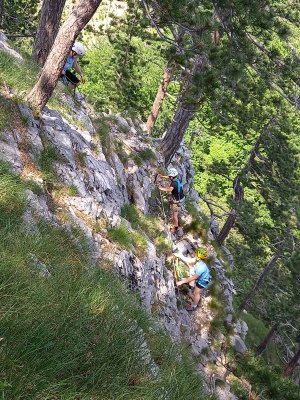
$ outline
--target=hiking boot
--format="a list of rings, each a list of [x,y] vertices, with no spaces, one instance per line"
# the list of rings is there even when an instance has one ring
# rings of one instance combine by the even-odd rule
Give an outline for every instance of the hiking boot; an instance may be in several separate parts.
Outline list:
[[[186,309],[185,307],[186,311],[195,311],[197,309],[198,305],[192,304],[187,304]]]

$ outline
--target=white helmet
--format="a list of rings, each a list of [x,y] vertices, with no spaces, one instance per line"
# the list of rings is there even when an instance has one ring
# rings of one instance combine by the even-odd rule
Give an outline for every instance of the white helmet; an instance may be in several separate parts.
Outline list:
[[[176,177],[178,175],[178,171],[174,168],[170,167],[167,172],[169,177]]]
[[[85,53],[85,48],[82,43],[78,42],[75,42],[72,47],[72,50],[78,54],[79,56],[83,56]]]

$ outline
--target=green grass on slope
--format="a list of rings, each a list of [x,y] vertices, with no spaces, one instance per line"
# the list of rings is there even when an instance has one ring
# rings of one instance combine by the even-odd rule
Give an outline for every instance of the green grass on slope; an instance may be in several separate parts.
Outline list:
[[[0,87],[5,85],[12,89],[16,95],[15,101],[22,101],[34,86],[37,80],[40,69],[38,65],[29,58],[24,58],[23,62],[0,50]],[[67,102],[62,101],[61,98],[62,93],[70,94],[66,88],[62,85],[57,85],[47,105],[60,111],[66,119],[74,123],[76,122],[72,119],[70,107]],[[6,125],[2,119],[2,112],[3,106],[0,101],[0,132]],[[77,125],[80,123],[76,120]]]
[[[37,77],[38,73],[38,66],[29,60],[24,60],[24,62],[21,62],[13,57],[7,53],[0,51],[0,86],[4,83],[9,86],[19,91],[28,90],[33,87]]]
[[[101,270],[88,269],[88,253],[83,238],[75,242],[59,229],[39,223],[36,230],[24,226],[21,216],[25,206],[22,182],[0,163],[0,375],[0,399],[61,400],[88,399],[113,400],[204,399],[201,390],[201,383],[189,358],[185,355],[178,357],[179,351],[161,331],[155,329],[147,314],[141,309],[135,297],[128,292],[117,277]],[[158,377],[151,376],[145,359],[144,337],[151,351],[152,357],[161,370]],[[47,278],[41,276],[40,271],[32,262],[32,255],[47,266],[51,276]]]

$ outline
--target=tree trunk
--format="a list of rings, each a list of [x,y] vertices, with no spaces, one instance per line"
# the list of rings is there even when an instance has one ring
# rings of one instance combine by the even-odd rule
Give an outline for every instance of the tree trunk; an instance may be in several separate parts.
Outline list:
[[[0,27],[1,29],[3,24],[4,8],[4,0],[0,0]]]
[[[237,217],[237,212],[234,208],[231,211],[216,240],[220,246],[222,245],[229,234],[231,230],[235,224]],[[233,181],[234,197],[234,201],[236,204],[244,200],[244,191],[243,187],[240,182],[240,177],[238,174]]]
[[[173,120],[166,134],[161,143],[160,147],[163,154],[165,158],[165,165],[168,166],[177,150],[178,150],[183,139],[185,131],[188,127],[189,123],[194,115],[195,111],[195,107],[185,108],[181,103],[177,109],[173,118]]]
[[[33,47],[32,55],[34,60],[41,65],[44,65],[56,37],[58,31],[62,13],[66,0],[44,0],[42,5],[41,14]]]
[[[34,87],[28,96],[28,100],[37,111],[41,111],[48,101],[53,91],[60,76],[67,56],[75,39],[91,18],[97,9],[101,2],[101,0],[86,0],[78,3],[70,15],[60,29],[58,33],[52,48],[39,77]]]
[[[287,365],[284,370],[284,376],[289,377],[290,377],[299,363],[300,359],[300,348],[295,354],[293,358],[291,359]]]
[[[217,237],[216,241],[217,241],[220,246],[222,245],[229,234],[229,233],[235,224],[237,216],[237,211],[234,209],[233,208],[230,212],[229,216],[228,216],[226,221]]]
[[[156,121],[165,97],[167,92],[167,89],[171,79],[172,73],[172,67],[168,65],[165,70],[162,80],[160,84],[149,116],[148,117],[146,125],[148,132],[150,133],[153,128]]]
[[[249,307],[256,293],[261,286],[266,277],[270,271],[270,270],[274,268],[279,258],[281,258],[283,254],[283,247],[280,247],[280,248],[277,252],[268,263],[267,263],[259,277],[246,297],[242,303],[239,307],[240,311],[247,310]]]
[[[273,339],[275,334],[278,327],[278,323],[275,323],[269,331],[265,338],[263,340],[257,347],[255,352],[257,356],[261,355],[265,350],[269,344]]]
[[[230,213],[216,240],[220,246],[222,245],[229,234],[231,230],[235,224],[237,217],[237,211],[233,208]],[[249,171],[253,166],[254,161],[258,153],[259,147],[265,134],[268,133],[269,126],[273,120],[272,118],[263,130],[257,139],[251,150],[249,158],[247,163],[245,167],[244,166],[244,171]],[[236,176],[233,182],[234,196],[234,203],[236,204],[244,200],[244,191],[243,187],[240,182],[240,177],[241,173]]]
[[[160,148],[164,156],[166,166],[170,163],[174,155],[179,148],[189,124],[194,115],[201,98],[201,89],[199,90],[193,82],[195,76],[203,72],[208,66],[208,58],[204,55],[197,55],[195,58],[190,80],[182,91],[177,109],[173,118],[172,122],[161,143]]]

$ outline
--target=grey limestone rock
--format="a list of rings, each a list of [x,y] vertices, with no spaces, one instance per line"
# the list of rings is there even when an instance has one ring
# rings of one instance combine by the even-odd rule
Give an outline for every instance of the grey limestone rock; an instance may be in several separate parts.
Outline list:
[[[241,338],[241,337],[237,335],[234,335],[230,337],[231,344],[236,352],[243,354],[248,350],[244,342]]]
[[[0,50],[5,52],[9,54],[15,58],[20,62],[23,62],[24,60],[22,56],[17,52],[9,46],[8,41],[7,43],[8,39],[7,36],[2,32],[0,32]]]

